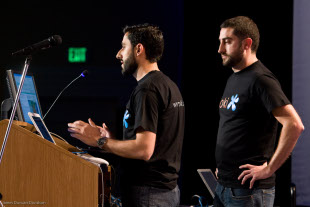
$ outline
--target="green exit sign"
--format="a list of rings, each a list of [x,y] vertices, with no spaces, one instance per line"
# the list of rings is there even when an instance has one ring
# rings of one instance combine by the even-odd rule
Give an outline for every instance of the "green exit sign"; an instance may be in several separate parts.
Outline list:
[[[77,63],[86,62],[86,56],[87,48],[83,47],[78,47],[80,48],[74,47],[72,47],[68,49],[68,61],[73,63],[75,62]]]

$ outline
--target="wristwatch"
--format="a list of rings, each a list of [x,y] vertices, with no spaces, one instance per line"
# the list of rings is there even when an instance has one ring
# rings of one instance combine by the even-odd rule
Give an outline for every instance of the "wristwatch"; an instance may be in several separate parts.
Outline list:
[[[102,149],[102,148],[107,141],[108,138],[106,137],[102,137],[98,139],[97,142],[98,147]]]

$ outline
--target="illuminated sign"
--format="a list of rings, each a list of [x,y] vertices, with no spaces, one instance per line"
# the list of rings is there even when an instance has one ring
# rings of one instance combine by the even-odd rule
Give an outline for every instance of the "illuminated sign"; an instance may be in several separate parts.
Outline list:
[[[86,62],[86,56],[87,48],[83,47],[79,47],[79,48],[76,47],[72,47],[68,49],[68,61],[74,63],[81,63]]]

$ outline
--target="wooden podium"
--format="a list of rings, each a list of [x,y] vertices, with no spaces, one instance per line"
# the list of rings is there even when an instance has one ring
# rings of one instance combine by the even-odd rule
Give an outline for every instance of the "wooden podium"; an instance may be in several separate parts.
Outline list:
[[[99,196],[101,193],[101,176],[101,172],[99,167],[73,154],[74,147],[54,137],[56,145],[29,131],[13,123],[0,167],[0,192],[2,195],[2,202],[6,207],[16,206],[20,207],[25,206],[73,207],[98,207],[101,202]],[[8,123],[8,119],[0,122],[0,147],[2,144]],[[104,188],[105,194],[105,207],[109,202],[109,188]],[[110,180],[106,178],[105,183]]]

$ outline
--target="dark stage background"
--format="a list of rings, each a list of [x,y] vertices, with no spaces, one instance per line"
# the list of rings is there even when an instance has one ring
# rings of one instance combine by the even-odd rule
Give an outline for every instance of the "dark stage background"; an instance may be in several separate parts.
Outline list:
[[[34,55],[29,70],[35,77],[42,108],[44,114],[62,89],[86,68],[90,73],[87,78],[79,80],[64,93],[46,118],[46,124],[51,131],[60,135],[75,145],[83,145],[72,140],[67,132],[67,123],[80,119],[86,121],[90,117],[99,125],[104,122],[121,137],[122,119],[126,102],[136,83],[134,78],[122,78],[120,63],[115,57],[120,48],[123,35],[122,30],[123,26],[147,22],[158,25],[164,31],[165,43],[165,50],[163,58],[159,63],[160,69],[178,84],[183,95],[186,107],[186,124],[182,163],[179,182],[182,204],[192,204],[196,201],[191,198],[195,194],[203,196],[210,202],[210,197],[206,188],[197,173],[197,169],[210,168],[215,171],[214,153],[218,123],[218,106],[227,78],[231,73],[231,69],[222,67],[220,57],[217,53],[218,45],[219,25],[227,18],[240,15],[249,16],[257,23],[261,34],[261,40],[258,57],[279,79],[287,96],[291,98],[293,0],[276,3],[272,1],[216,1],[208,3],[178,0],[136,1],[101,1],[97,0],[81,1],[59,1],[47,2],[31,0],[26,2],[20,1],[1,3],[0,22],[1,31],[0,36],[0,102],[8,97],[5,79],[5,69],[23,70],[24,57],[10,57],[10,53],[55,34],[62,36],[64,42],[61,46],[44,51]],[[289,195],[290,177],[290,159],[277,173],[276,205],[287,206],[290,201]],[[87,62],[82,64],[68,62],[68,47],[87,47]],[[110,162],[117,168],[117,157],[107,156]],[[115,187],[115,194],[119,193]]]

